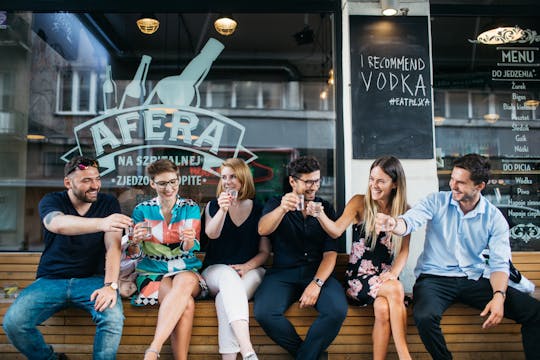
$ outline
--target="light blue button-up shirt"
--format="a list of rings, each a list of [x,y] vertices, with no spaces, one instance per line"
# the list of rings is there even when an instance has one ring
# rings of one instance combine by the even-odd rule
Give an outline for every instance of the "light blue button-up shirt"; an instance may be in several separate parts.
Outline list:
[[[483,249],[490,248],[489,267],[490,272],[501,271],[509,274],[509,262],[511,255],[508,224],[501,212],[482,195],[480,200],[475,208],[466,214],[460,209],[458,202],[452,199],[452,193],[448,191],[431,194],[401,216],[407,225],[406,235],[416,230],[427,223],[424,248],[418,260],[415,270],[416,278],[421,274],[429,274],[443,276],[466,276],[470,279],[476,280],[481,277],[486,266],[482,253]]]

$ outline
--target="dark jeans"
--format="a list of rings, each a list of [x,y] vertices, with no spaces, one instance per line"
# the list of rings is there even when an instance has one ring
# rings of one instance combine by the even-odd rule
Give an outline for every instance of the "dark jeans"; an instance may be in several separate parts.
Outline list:
[[[298,301],[304,290],[312,280],[317,268],[310,265],[288,269],[270,269],[266,274],[254,297],[254,313],[256,319],[271,339],[286,350],[297,359],[308,360],[315,360],[331,343],[337,335],[346,316],[348,307],[343,288],[336,279],[330,277],[323,286],[314,308],[320,313],[309,329],[304,341],[300,337],[291,323],[283,314],[294,302]]]
[[[434,359],[439,360],[452,359],[452,355],[447,348],[440,326],[441,317],[445,310],[454,302],[460,302],[476,308],[482,310],[493,297],[493,292],[489,279],[470,280],[465,277],[447,277],[427,275],[420,275],[413,288],[414,308],[414,318],[421,338],[426,348]],[[538,359],[540,352],[540,302],[532,297],[508,286],[504,309],[504,316],[521,324],[522,339],[525,353],[527,359]]]

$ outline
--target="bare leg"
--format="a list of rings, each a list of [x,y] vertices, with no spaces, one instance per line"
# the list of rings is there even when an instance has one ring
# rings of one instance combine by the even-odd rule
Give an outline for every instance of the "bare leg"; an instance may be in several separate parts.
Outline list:
[[[395,346],[400,360],[407,360],[411,359],[408,349],[406,335],[406,309],[403,301],[404,299],[404,291],[401,283],[397,280],[387,280],[382,285],[377,296],[386,298],[389,306],[390,320],[390,325]]]
[[[188,358],[188,354],[192,330],[195,308],[195,303],[193,297],[190,297],[188,304],[185,310],[176,326],[173,331],[171,335],[171,344],[175,360],[185,360]]]
[[[387,352],[391,333],[390,322],[390,312],[388,302],[385,297],[379,296],[375,299],[373,306],[375,318],[372,334],[373,348],[373,360],[382,360],[386,359]]]
[[[175,275],[172,279],[166,278],[162,279],[159,292],[159,296],[160,304],[157,323],[153,341],[150,345],[150,349],[160,352],[164,343],[179,323],[181,318],[189,303],[200,293],[199,280],[196,274],[187,271]],[[157,358],[157,353],[151,352],[145,353],[145,360],[153,360]]]

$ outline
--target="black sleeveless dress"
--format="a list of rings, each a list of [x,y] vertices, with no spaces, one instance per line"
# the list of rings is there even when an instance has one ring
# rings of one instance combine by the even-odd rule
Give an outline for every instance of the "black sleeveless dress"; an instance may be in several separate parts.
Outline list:
[[[362,305],[373,304],[382,283],[378,277],[382,273],[391,270],[393,258],[391,251],[391,237],[382,232],[380,233],[373,251],[369,249],[369,242],[366,238],[364,228],[362,224],[353,226],[353,240],[347,268],[345,275],[345,281],[346,295],[355,303]]]

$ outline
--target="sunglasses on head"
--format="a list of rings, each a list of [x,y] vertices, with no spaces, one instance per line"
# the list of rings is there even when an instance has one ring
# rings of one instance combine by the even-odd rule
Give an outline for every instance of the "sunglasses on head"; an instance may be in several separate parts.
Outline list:
[[[81,159],[72,165],[72,166],[66,174],[66,176],[70,174],[76,170],[77,169],[81,170],[85,170],[91,167],[99,168],[99,164],[97,161],[93,160],[85,159]]]

